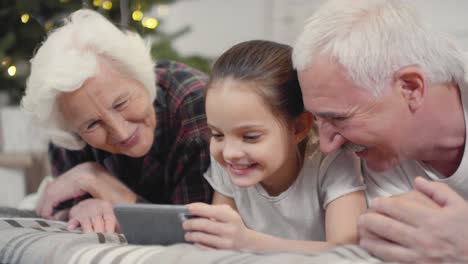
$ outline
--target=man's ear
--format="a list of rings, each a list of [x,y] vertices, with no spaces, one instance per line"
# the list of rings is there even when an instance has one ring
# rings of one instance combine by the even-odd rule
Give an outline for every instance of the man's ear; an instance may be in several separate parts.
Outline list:
[[[294,132],[294,141],[296,145],[306,138],[309,134],[310,129],[312,128],[313,122],[313,117],[311,113],[307,112],[303,112],[294,122],[293,126]]]
[[[394,80],[395,88],[398,89],[398,93],[402,95],[403,98],[407,103],[411,111],[415,111],[420,107],[423,102],[425,90],[425,82],[424,75],[418,67],[414,66],[406,66],[397,71],[394,76]]]

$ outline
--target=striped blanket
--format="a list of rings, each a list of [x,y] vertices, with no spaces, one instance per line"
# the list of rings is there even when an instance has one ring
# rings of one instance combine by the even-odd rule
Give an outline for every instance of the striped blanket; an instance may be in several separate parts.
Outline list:
[[[231,263],[251,263],[255,264],[268,263],[309,263],[313,264],[332,263],[340,264],[353,263],[383,263],[356,246],[346,246],[338,247],[328,251],[314,254],[268,253],[255,253],[204,249],[188,244],[178,244],[170,246],[140,246],[127,244],[123,235],[114,233],[83,233],[79,231],[67,231],[65,222],[48,221],[35,218],[0,218],[0,263],[35,263],[59,264],[68,263],[73,264],[84,263],[103,264],[136,263],[140,264],[153,263],[214,263],[218,264]]]

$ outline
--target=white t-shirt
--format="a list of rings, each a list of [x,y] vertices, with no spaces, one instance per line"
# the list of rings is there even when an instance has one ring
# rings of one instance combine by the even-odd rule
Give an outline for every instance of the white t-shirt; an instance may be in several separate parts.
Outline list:
[[[277,196],[270,196],[260,184],[245,188],[240,188],[232,182],[229,175],[213,158],[210,169],[205,173],[205,177],[216,191],[226,196],[233,198],[244,222],[247,227],[256,231],[287,239],[302,240],[325,240],[325,208],[330,202],[339,197],[352,192],[364,190],[360,172],[360,163],[357,157],[352,153],[341,151],[336,152],[327,156],[316,150],[304,160],[304,165],[294,183],[285,191]]]
[[[445,177],[434,169],[422,162],[413,160],[400,162],[400,165],[384,172],[374,172],[369,169],[363,161],[363,175],[367,188],[366,192],[368,201],[380,196],[389,196],[403,193],[414,189],[414,179],[418,176],[428,179],[445,183],[455,190],[468,201],[468,144],[466,144],[461,162],[454,174],[449,177]],[[460,94],[464,112],[465,125],[468,124],[468,80],[463,83],[459,84]],[[468,128],[466,131],[465,139],[468,139]]]

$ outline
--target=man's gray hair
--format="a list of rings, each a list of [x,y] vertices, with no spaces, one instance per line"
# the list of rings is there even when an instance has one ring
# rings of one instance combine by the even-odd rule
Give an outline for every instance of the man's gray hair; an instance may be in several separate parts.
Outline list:
[[[454,80],[460,82],[464,76],[464,63],[463,54],[449,38],[431,28],[406,1],[392,0],[333,0],[325,3],[308,20],[293,49],[293,65],[299,71],[305,70],[314,63],[314,59],[318,56],[323,56],[336,63],[340,64],[346,69],[348,77],[359,86],[368,90],[376,96],[382,93],[383,89],[389,85],[395,73],[403,67],[412,65],[419,67],[424,74],[429,83],[446,83]]]
[[[106,60],[123,74],[140,82],[149,92],[151,103],[156,98],[156,76],[154,72],[154,65],[149,51],[149,47],[138,34],[131,32],[124,32],[120,30],[99,13],[86,9],[73,12],[62,26],[51,33],[31,60],[31,73],[27,81],[25,94],[21,102],[23,109],[31,113],[38,125],[46,128],[52,142],[60,146],[70,149],[82,149],[86,144],[76,133],[69,128],[58,108],[56,100],[60,94],[74,91],[80,88],[86,80],[93,77],[98,73],[99,61]]]

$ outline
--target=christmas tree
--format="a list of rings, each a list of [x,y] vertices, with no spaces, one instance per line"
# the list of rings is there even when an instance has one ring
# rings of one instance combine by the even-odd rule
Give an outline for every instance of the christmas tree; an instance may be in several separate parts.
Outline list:
[[[208,73],[210,61],[200,56],[183,57],[171,47],[173,40],[189,31],[189,27],[183,28],[177,32],[167,33],[161,31],[159,26],[163,23],[162,19],[168,10],[168,5],[176,0],[94,0],[90,1],[66,0],[0,0],[0,58],[0,92],[6,93],[9,104],[18,104],[25,88],[26,79],[29,74],[29,61],[35,50],[46,37],[47,33],[63,23],[64,18],[72,12],[84,7],[94,9],[107,17],[120,28],[134,31],[153,40],[152,53],[154,59],[171,59],[183,62]],[[150,10],[156,10],[156,15],[148,15]]]

